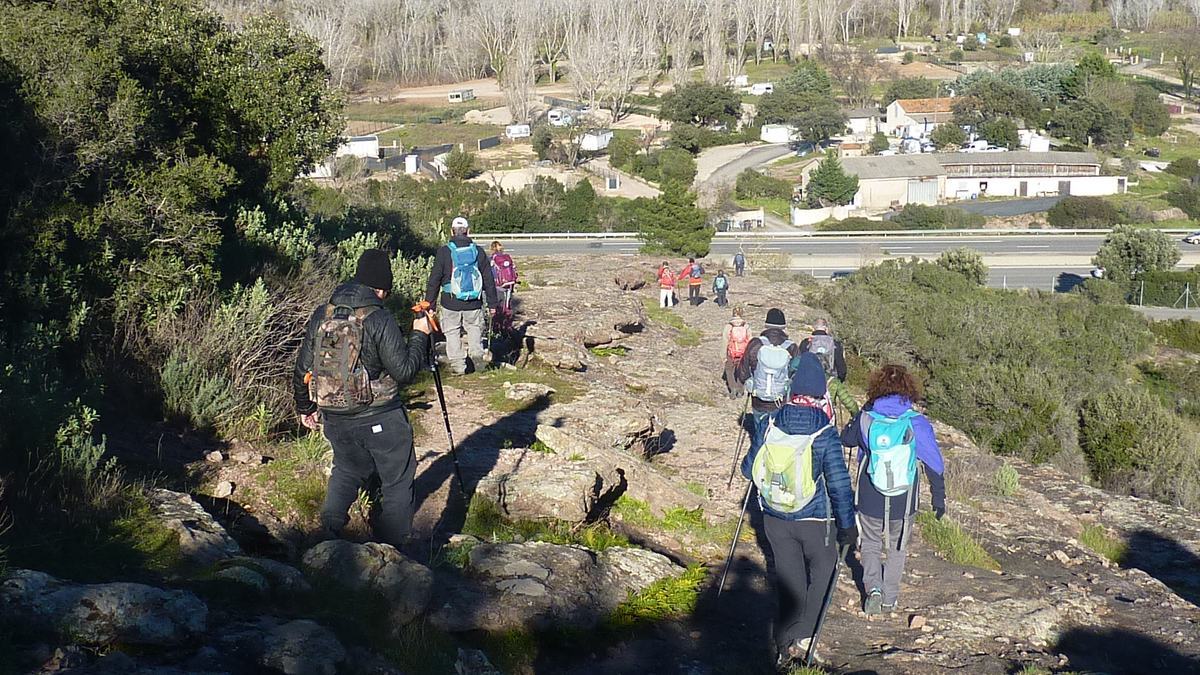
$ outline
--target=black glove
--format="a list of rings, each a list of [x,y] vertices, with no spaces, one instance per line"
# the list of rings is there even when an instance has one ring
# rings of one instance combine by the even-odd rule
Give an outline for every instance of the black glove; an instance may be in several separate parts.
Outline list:
[[[946,512],[946,508],[944,504],[940,504],[938,505],[934,505],[933,510],[936,519],[941,520],[945,516]]]
[[[838,529],[837,536],[837,542],[840,548],[847,548],[852,552],[856,547],[859,534],[856,525],[852,524],[847,529]]]

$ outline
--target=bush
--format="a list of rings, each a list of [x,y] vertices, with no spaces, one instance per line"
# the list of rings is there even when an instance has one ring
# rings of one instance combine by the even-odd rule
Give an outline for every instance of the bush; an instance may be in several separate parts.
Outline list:
[[[1108,234],[1093,260],[1094,264],[1104,269],[1107,277],[1116,281],[1126,280],[1148,272],[1171,271],[1180,258],[1181,254],[1176,242],[1164,233],[1156,230],[1134,228],[1128,225],[1118,225]]]
[[[750,199],[767,198],[790,199],[792,195],[792,185],[789,181],[768,176],[752,169],[746,169],[737,178],[735,189],[736,199]]]
[[[877,131],[873,136],[869,144],[870,151],[874,154],[878,154],[889,149],[890,147],[890,143],[887,137],[883,133]]]
[[[1011,465],[1005,464],[997,469],[993,477],[993,486],[997,494],[1003,497],[1009,497],[1015,495],[1019,487],[1019,473]]]
[[[1200,190],[1190,185],[1183,185],[1169,192],[1165,195],[1165,199],[1170,205],[1178,208],[1185,212],[1190,218],[1200,218]]]
[[[986,221],[986,217],[976,214],[972,214],[956,208],[950,207],[929,206],[910,203],[892,217],[891,221],[898,225],[900,229],[913,230],[962,229],[982,228]]]
[[[682,148],[694,155],[707,148],[749,141],[757,140],[758,136],[753,128],[748,128],[740,132],[718,131],[712,129],[681,124],[676,126],[672,129],[669,145]]]
[[[1089,277],[1073,288],[1073,292],[1078,293],[1092,302],[1099,304],[1105,304],[1122,305],[1126,304],[1128,297],[1128,286],[1124,283],[1111,280]]]
[[[913,52],[906,50],[903,55],[902,60],[904,64],[910,64],[914,62],[915,56]]]
[[[891,220],[873,220],[862,217],[851,217],[840,221],[834,220],[829,220],[819,225],[819,229],[827,231],[879,231],[898,230],[902,229],[899,225]]]
[[[1193,296],[1200,295],[1200,272],[1194,268],[1188,271],[1160,270],[1144,272],[1138,275],[1131,285],[1131,295],[1136,302],[1144,305],[1170,307],[1182,306],[1181,299],[1190,284]]]
[[[979,125],[979,134],[992,145],[1009,149],[1016,149],[1019,145],[1019,138],[1016,124],[1007,118],[998,118],[988,120]]]
[[[690,186],[696,175],[697,169],[695,160],[687,151],[677,148],[666,148],[658,152],[659,160],[659,171],[662,182],[675,181]]]
[[[846,174],[836,156],[831,151],[810,174],[805,191],[806,200],[809,206],[813,208],[828,206],[849,204],[857,193],[859,182],[857,176]]]
[[[1005,34],[1000,36],[996,43],[998,48],[1011,48],[1013,45],[1013,41],[1011,35]]]
[[[531,144],[539,161],[544,161],[549,159],[551,148],[553,144],[553,136],[550,128],[544,125],[538,125],[533,130],[531,137]],[[617,136],[613,140],[614,144],[621,137]],[[618,167],[624,163],[617,163]],[[611,143],[610,145],[610,154],[611,152]]]
[[[988,280],[988,269],[983,260],[982,254],[976,250],[964,247],[943,251],[936,260],[937,265],[947,270],[960,274],[976,285],[985,286]]]
[[[950,146],[957,147],[961,147],[967,143],[967,134],[961,127],[956,124],[947,123],[940,125],[933,130],[930,135],[930,139],[939,150]]]
[[[1119,213],[1119,222],[1129,224],[1140,224],[1151,223],[1153,220],[1153,211],[1146,203],[1138,201],[1129,201],[1121,203],[1117,208]]]
[[[460,180],[464,180],[473,176],[476,172],[476,167],[475,156],[471,153],[461,149],[457,148],[449,153],[445,159],[446,173],[448,178]]]
[[[1190,508],[1200,505],[1200,469],[1197,465],[1198,449],[1195,434],[1146,390],[1123,385],[1086,398],[1080,408],[1080,442],[1093,476],[1106,488],[1170,502]]]
[[[1121,216],[1117,208],[1102,197],[1082,196],[1068,196],[1056,203],[1047,213],[1047,220],[1051,227],[1063,229],[1105,229],[1114,227],[1121,222]]]
[[[1182,157],[1171,161],[1165,170],[1166,172],[1186,179],[1193,182],[1200,178],[1200,163],[1196,158],[1186,157]]]
[[[611,166],[618,168],[626,166],[632,159],[638,150],[638,144],[635,138],[626,134],[615,134],[607,149]]]
[[[741,101],[738,93],[725,86],[708,84],[703,82],[693,82],[680,85],[663,95],[661,100],[660,111],[662,118],[680,124],[690,124],[704,126],[720,123],[732,125],[741,113]]]
[[[924,78],[904,78],[892,81],[888,86],[883,95],[880,102],[882,106],[886,107],[895,100],[900,99],[930,98],[936,96],[939,90],[938,82]]]
[[[1184,319],[1152,322],[1151,329],[1160,342],[1172,347],[1195,353],[1200,355],[1200,322]]]

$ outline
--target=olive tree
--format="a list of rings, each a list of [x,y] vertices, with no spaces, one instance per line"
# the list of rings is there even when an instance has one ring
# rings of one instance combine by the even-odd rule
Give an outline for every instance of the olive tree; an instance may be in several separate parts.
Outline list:
[[[1178,262],[1181,256],[1178,246],[1167,234],[1156,230],[1137,228],[1126,225],[1117,225],[1105,239],[1093,260],[1093,264],[1103,269],[1108,277],[1115,280],[1130,279],[1143,272],[1171,270]]]

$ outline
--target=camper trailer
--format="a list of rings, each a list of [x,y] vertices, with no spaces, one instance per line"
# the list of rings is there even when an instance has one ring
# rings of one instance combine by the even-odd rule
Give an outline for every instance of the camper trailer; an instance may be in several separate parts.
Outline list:
[[[551,125],[560,127],[565,126],[569,126],[573,121],[572,115],[566,110],[555,108],[547,112],[547,119]]]
[[[578,139],[580,149],[586,152],[594,152],[606,149],[609,145],[613,137],[613,132],[610,130],[597,130],[587,132],[581,135]]]
[[[773,83],[756,83],[751,86],[749,92],[751,95],[760,96],[772,93],[773,91]]]
[[[510,139],[527,138],[531,136],[531,127],[527,124],[515,124],[506,126],[505,131],[505,136]]]
[[[448,94],[448,101],[451,103],[460,103],[476,99],[473,89],[460,89],[451,91]]]

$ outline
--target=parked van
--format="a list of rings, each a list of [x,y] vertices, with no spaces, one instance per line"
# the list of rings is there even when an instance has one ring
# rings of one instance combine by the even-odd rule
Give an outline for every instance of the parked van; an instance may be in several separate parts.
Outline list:
[[[756,83],[751,85],[749,93],[752,95],[759,96],[772,93],[773,91],[773,83]]]
[[[531,127],[527,124],[515,124],[506,126],[505,131],[505,136],[510,139],[527,138],[531,136]]]
[[[571,124],[574,119],[568,111],[561,109],[551,109],[547,114],[547,119],[552,126],[567,126]]]
[[[448,101],[451,103],[460,103],[476,99],[473,89],[461,89],[448,92]]]

